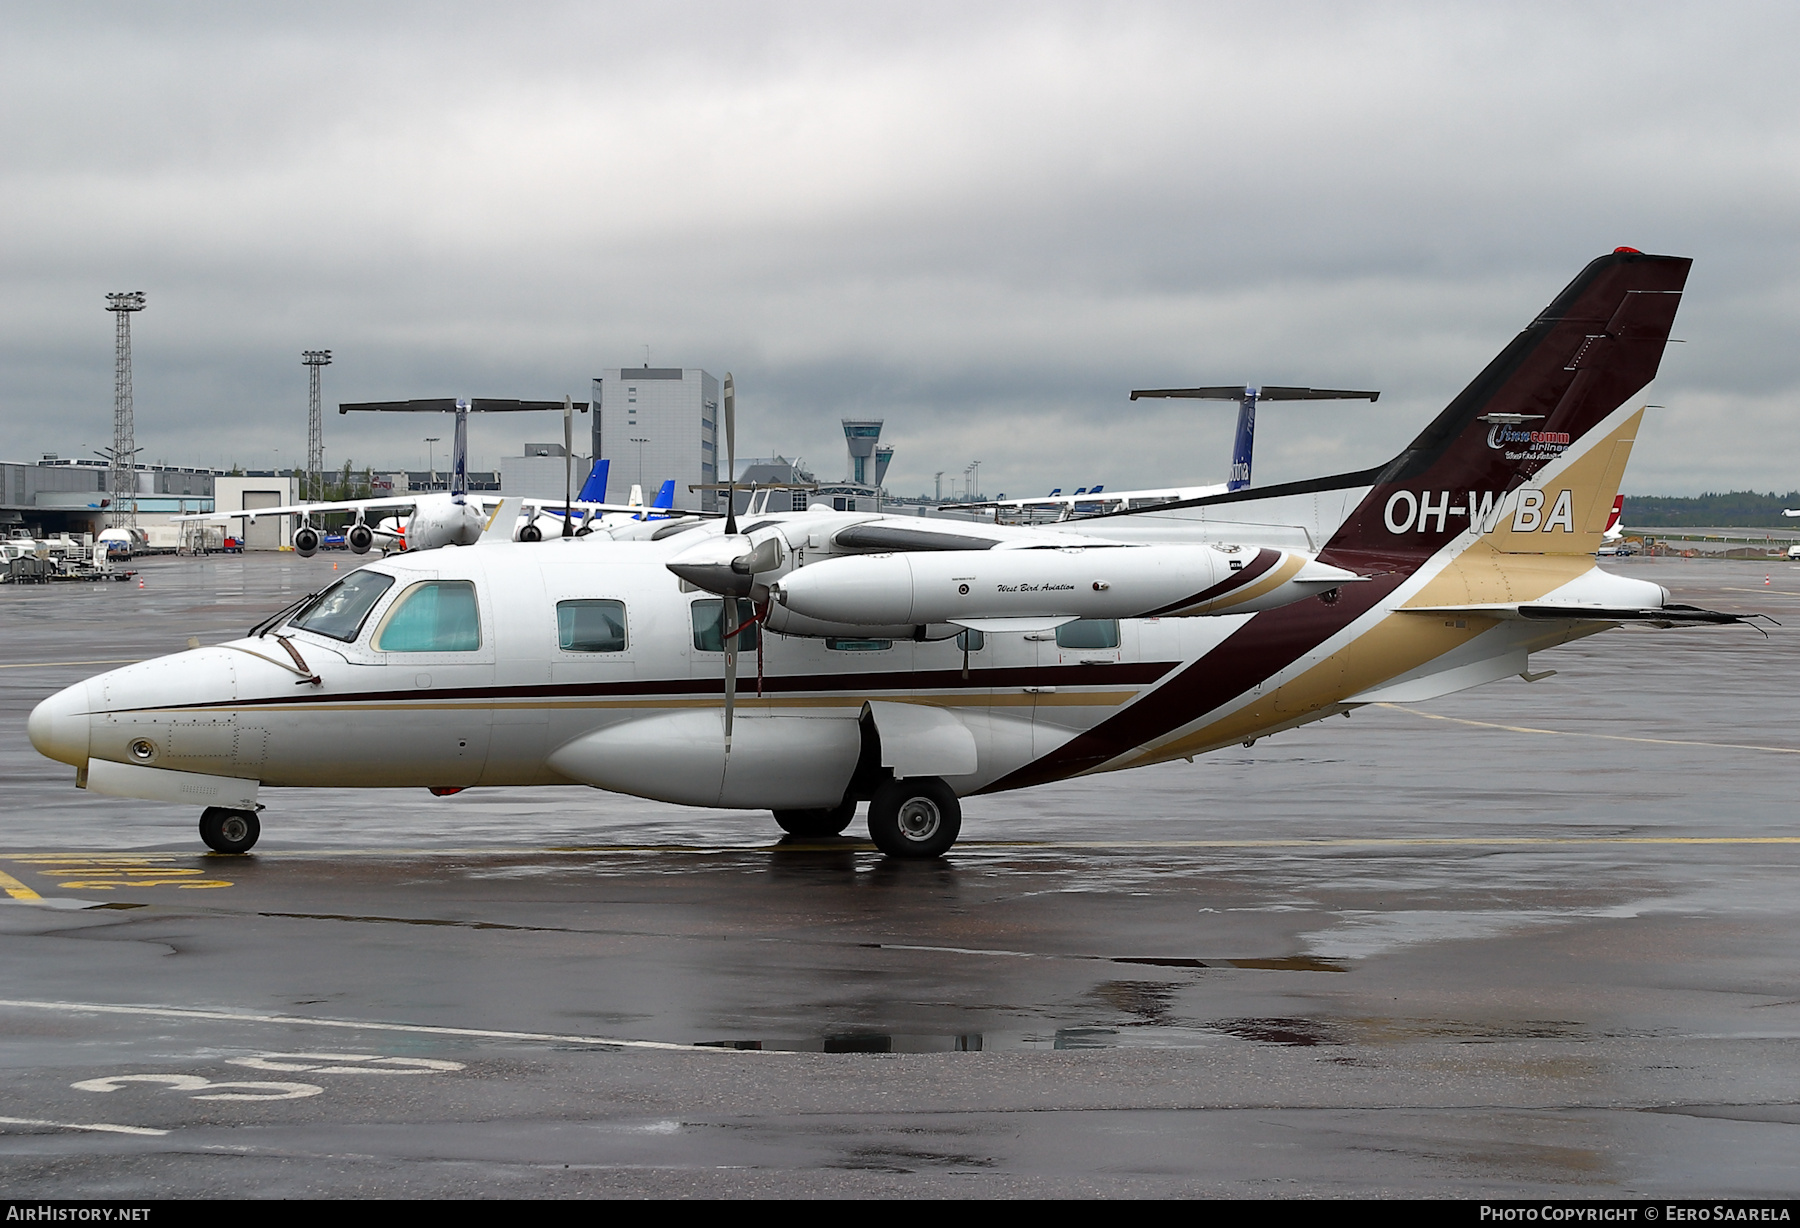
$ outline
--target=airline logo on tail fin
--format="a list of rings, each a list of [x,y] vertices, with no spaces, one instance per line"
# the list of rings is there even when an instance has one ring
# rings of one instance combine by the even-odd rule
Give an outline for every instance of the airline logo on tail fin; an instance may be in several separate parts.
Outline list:
[[[1231,464],[1226,485],[1227,492],[1242,490],[1250,487],[1254,440],[1256,407],[1259,389],[1247,386],[1242,397],[1236,426]]]
[[[1615,531],[1619,524],[1622,515],[1623,495],[1615,497],[1610,515],[1603,531],[1603,536],[1610,537],[1619,535]]]
[[[596,458],[593,463],[591,471],[576,497],[576,501],[586,503],[604,503],[609,475],[610,460],[605,458]]]
[[[652,505],[655,509],[672,509],[674,498],[674,479],[665,480],[658,490]]]

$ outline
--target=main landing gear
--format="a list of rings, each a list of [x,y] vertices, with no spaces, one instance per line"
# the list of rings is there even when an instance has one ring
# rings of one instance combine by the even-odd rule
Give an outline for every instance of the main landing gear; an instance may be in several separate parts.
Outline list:
[[[256,843],[260,834],[260,823],[255,811],[209,807],[204,810],[199,822],[199,832],[204,843],[215,852],[229,854],[247,853]]]
[[[885,781],[877,787],[869,806],[868,825],[870,837],[884,855],[900,859],[929,859],[941,856],[953,846],[960,832],[961,808],[954,790],[939,777],[923,777]],[[784,831],[796,837],[819,838],[840,835],[854,819],[857,802],[852,798],[831,809],[774,811],[775,820]]]
[[[940,857],[952,847],[960,831],[960,803],[954,791],[939,777],[920,777],[883,782],[870,802],[868,822],[871,839],[884,854],[895,858],[926,859]]]

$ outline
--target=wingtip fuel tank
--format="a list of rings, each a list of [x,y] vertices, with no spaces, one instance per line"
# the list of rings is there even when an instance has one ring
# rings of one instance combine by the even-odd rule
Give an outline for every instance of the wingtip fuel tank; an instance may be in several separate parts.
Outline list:
[[[793,613],[828,622],[858,625],[954,623],[962,620],[1040,616],[1104,618],[1246,614],[1277,608],[1361,579],[1356,573],[1321,563],[1306,553],[1271,548],[1186,544],[877,554],[828,560],[791,572],[769,586],[774,599]]]

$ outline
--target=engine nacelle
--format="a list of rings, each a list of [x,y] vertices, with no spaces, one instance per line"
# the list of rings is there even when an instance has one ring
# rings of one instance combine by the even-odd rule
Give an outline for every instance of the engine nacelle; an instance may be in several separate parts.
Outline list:
[[[319,550],[322,539],[320,532],[309,525],[302,525],[294,531],[292,540],[295,552],[302,557],[312,557]]]
[[[374,539],[373,531],[364,523],[358,522],[350,527],[346,532],[345,537],[346,544],[351,551],[359,555],[367,552],[372,547]]]
[[[798,615],[827,622],[865,625],[938,624],[971,619],[1038,617],[1118,618],[1252,613],[1278,607],[1360,579],[1356,574],[1320,563],[1307,554],[1270,548],[1203,545],[1138,546],[907,552],[831,559],[793,571],[769,585],[774,600]]]
[[[516,540],[528,543],[542,542],[543,536],[542,530],[535,520],[527,523],[517,530]]]

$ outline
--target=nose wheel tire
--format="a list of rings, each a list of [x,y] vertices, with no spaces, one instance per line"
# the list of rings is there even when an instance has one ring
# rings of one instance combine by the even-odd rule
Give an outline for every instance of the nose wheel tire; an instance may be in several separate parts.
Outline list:
[[[209,807],[203,813],[199,822],[199,832],[204,843],[215,852],[230,854],[246,854],[256,843],[260,834],[260,822],[254,811]]]
[[[868,822],[871,839],[885,855],[906,859],[928,859],[940,856],[952,847],[960,832],[960,804],[953,790],[940,778],[922,777],[887,782],[878,789],[870,804]]]
[[[855,818],[856,801],[849,800],[832,809],[800,810],[780,810],[773,812],[777,824],[788,834],[800,837],[826,837],[840,835]]]

